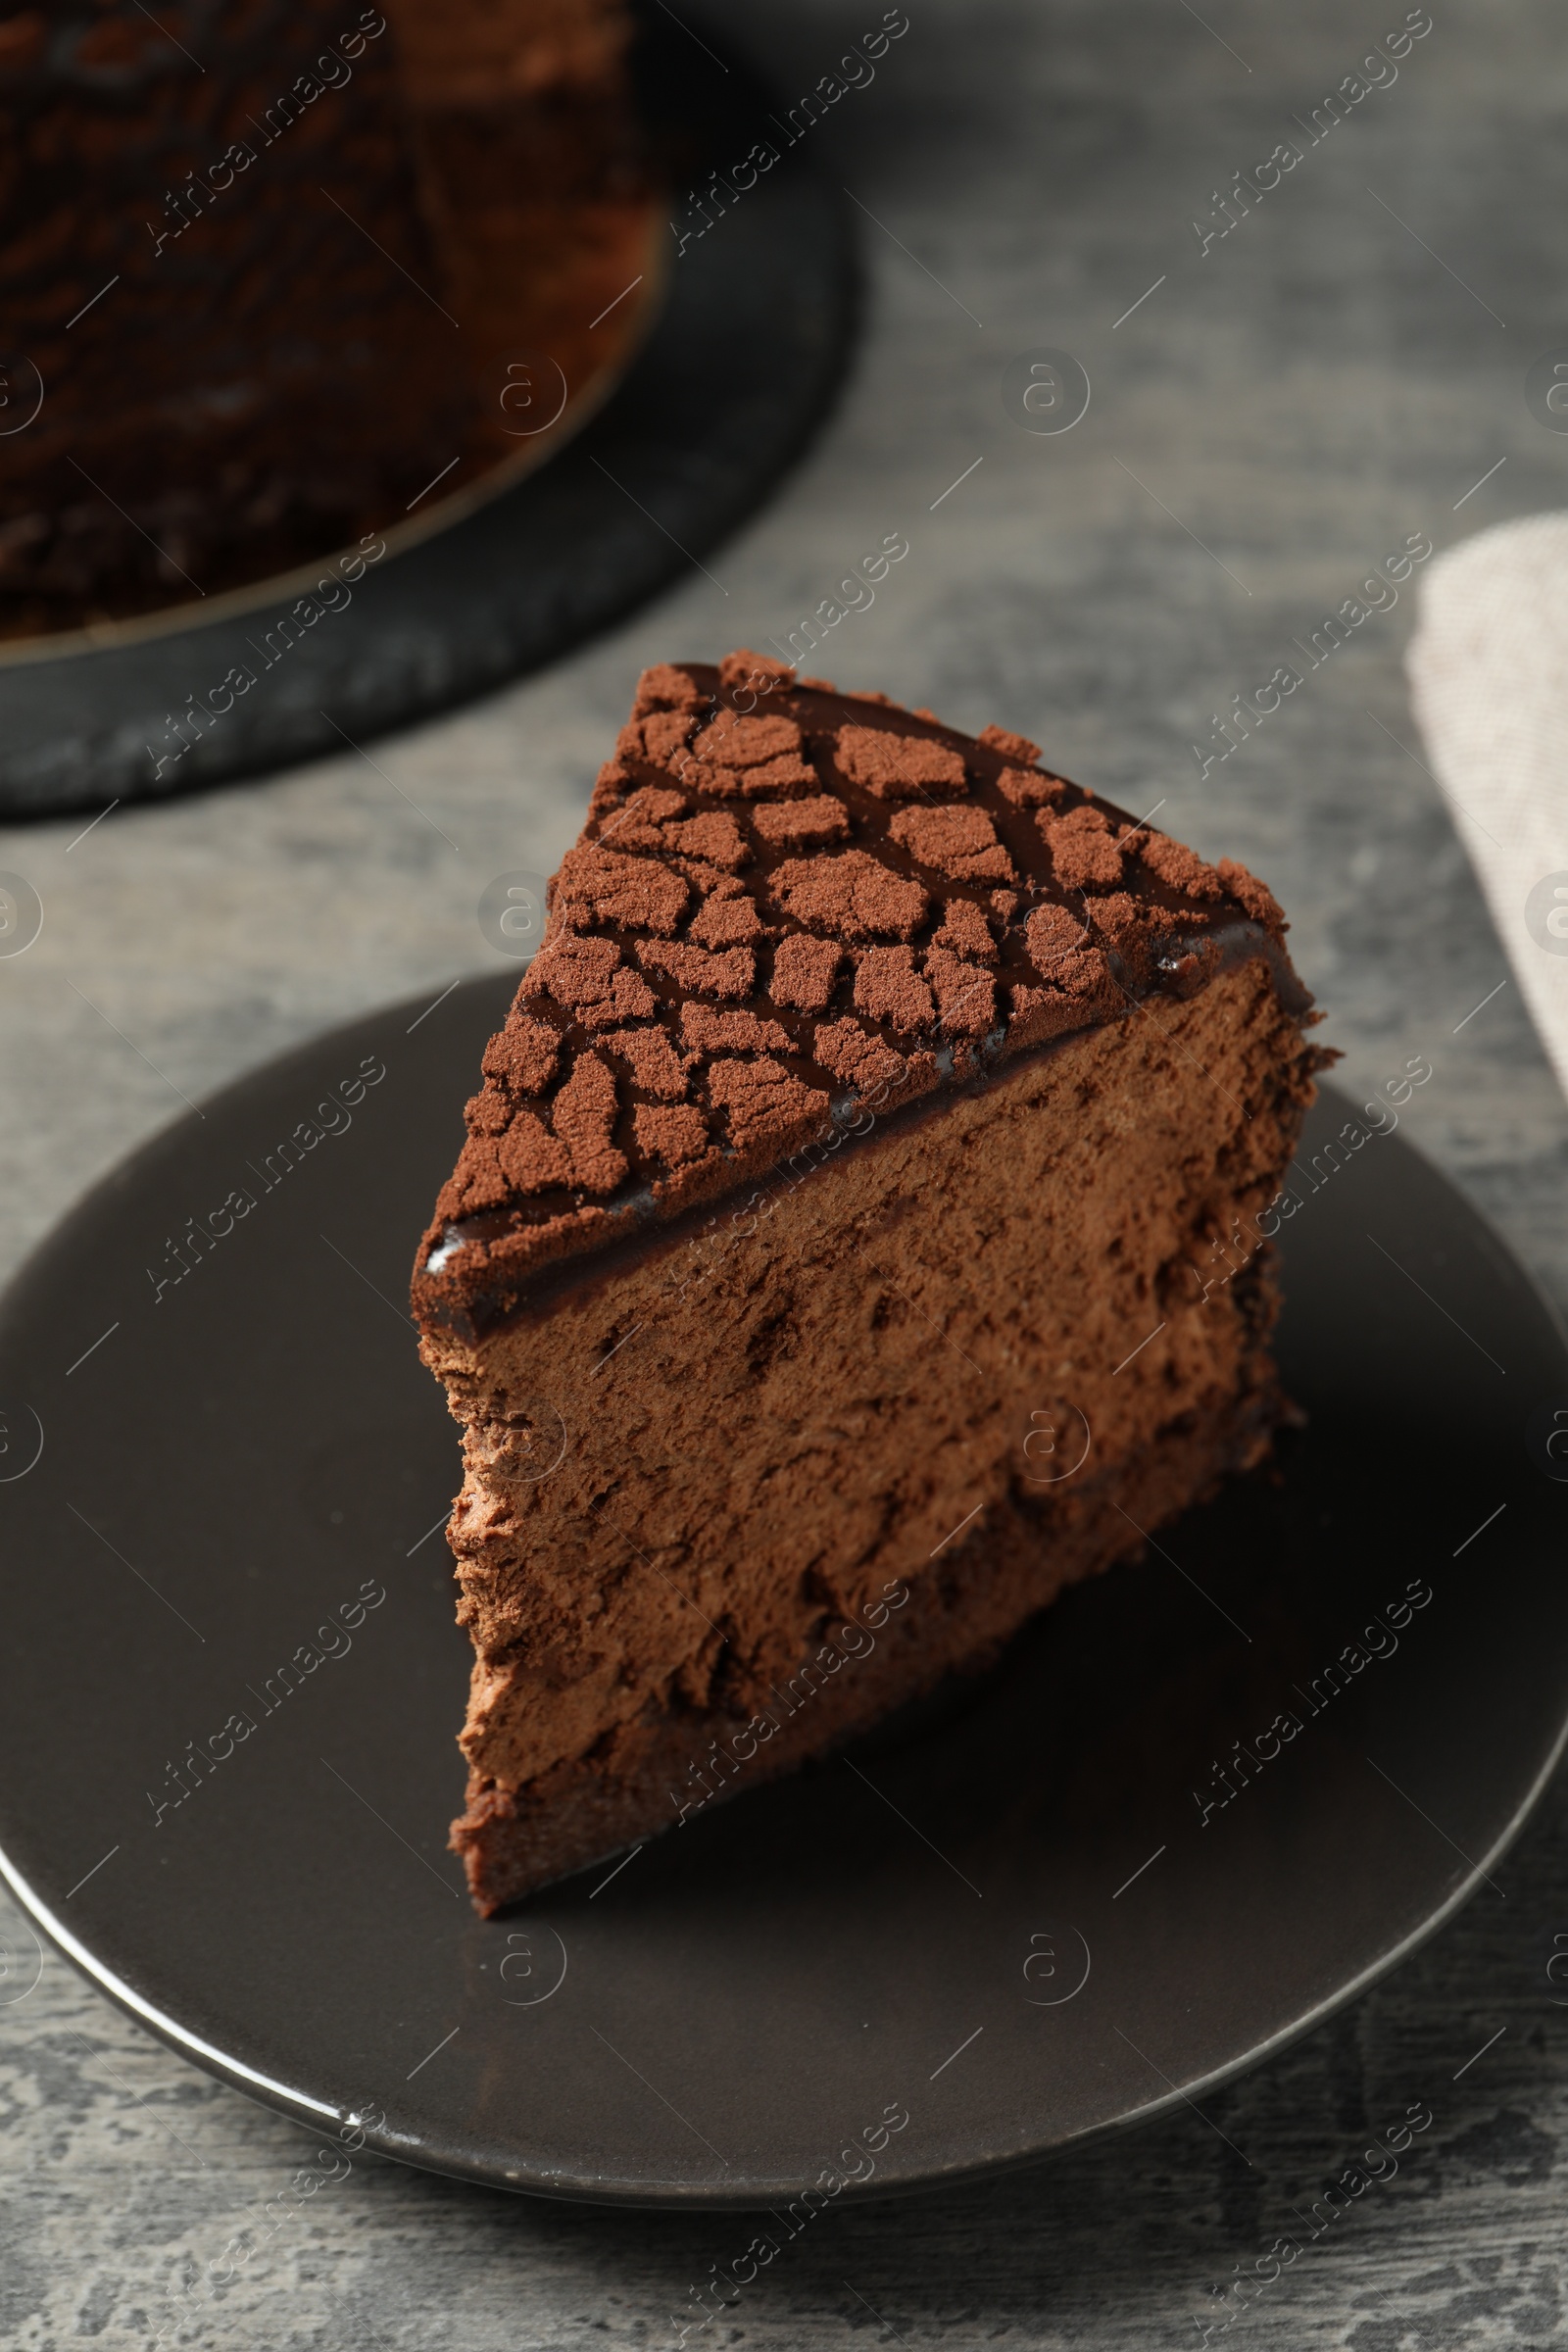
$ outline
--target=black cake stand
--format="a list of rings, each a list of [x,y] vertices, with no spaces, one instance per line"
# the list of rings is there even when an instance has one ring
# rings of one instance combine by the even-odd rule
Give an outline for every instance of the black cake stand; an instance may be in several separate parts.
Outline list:
[[[844,205],[800,153],[789,152],[747,187],[745,161],[756,138],[784,143],[768,122],[769,94],[733,56],[723,61],[657,11],[649,11],[638,52],[641,104],[684,174],[674,183],[666,301],[647,340],[606,405],[548,464],[438,531],[388,551],[354,579],[351,597],[305,627],[281,627],[311,581],[301,574],[140,620],[0,648],[0,817],[43,816],[220,783],[341,750],[344,733],[358,739],[435,712],[549,661],[634,608],[751,513],[801,449],[832,399],[851,345],[857,282]],[[688,199],[716,167],[732,188],[724,210],[705,213]],[[169,723],[195,702],[211,716],[178,734]],[[237,666],[257,678],[239,697],[222,683]]]

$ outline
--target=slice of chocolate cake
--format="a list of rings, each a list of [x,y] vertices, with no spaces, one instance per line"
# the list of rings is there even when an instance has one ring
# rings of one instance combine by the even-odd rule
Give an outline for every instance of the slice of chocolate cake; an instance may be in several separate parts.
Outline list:
[[[453,1837],[484,1912],[823,1751],[957,1670],[978,1667],[1062,1588],[1140,1551],[1146,1535],[1266,1451],[1284,1404],[1267,1346],[1277,1304],[1264,1224],[1312,1092],[1309,1002],[1288,961],[1278,905],[1242,866],[1217,866],[1042,767],[1035,745],[993,725],[977,738],[741,652],[719,664],[653,668],[553,889],[550,926],[467,1106],[467,1140],[418,1252],[413,1289],[424,1352],[464,1428],[466,1476],[450,1530],[476,1662],[466,1730],[469,1804]]]

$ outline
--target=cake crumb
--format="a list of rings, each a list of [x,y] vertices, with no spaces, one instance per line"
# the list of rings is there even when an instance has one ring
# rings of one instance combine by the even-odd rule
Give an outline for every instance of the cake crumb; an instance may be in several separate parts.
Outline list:
[[[552,1124],[556,1136],[570,1153],[572,1183],[591,1194],[607,1195],[616,1190],[628,1171],[624,1156],[610,1141],[618,1105],[616,1085],[611,1067],[593,1051],[579,1054],[571,1074],[555,1098],[552,1107]]]
[[[1041,748],[1026,737],[992,723],[982,728],[976,738],[979,743],[996,752],[1009,762],[1027,769],[1033,767],[1041,759]]]
[[[835,941],[793,933],[782,940],[775,949],[769,993],[775,1003],[810,1012],[822,1011],[829,1004],[844,952]]]
[[[873,1019],[884,1019],[898,1031],[913,1035],[931,1024],[935,1017],[935,1006],[930,987],[914,968],[912,950],[906,947],[879,947],[867,949],[858,960],[854,993],[856,1005]]]
[[[910,938],[927,913],[928,895],[917,883],[899,875],[864,851],[855,851],[781,863],[769,880],[770,896],[802,926],[844,940],[867,941],[882,937]]]
[[[992,819],[982,808],[970,806],[901,809],[891,820],[889,835],[917,859],[956,880],[1004,883],[1015,878],[1012,859],[998,839]]]
[[[641,672],[632,709],[638,717],[654,710],[695,711],[704,706],[709,699],[688,670],[671,664],[657,664]]]
[[[688,943],[649,939],[634,942],[634,951],[644,968],[665,974],[679,986],[695,994],[741,1001],[751,995],[755,981],[755,956],[751,949],[738,947],[716,954]]]
[[[805,1084],[770,1055],[754,1060],[717,1059],[709,1066],[708,1086],[710,1099],[725,1111],[732,1140],[743,1151],[768,1140],[777,1144],[820,1122],[830,1109],[827,1095]]]
[[[777,1022],[758,1017],[750,1011],[716,1012],[700,1004],[688,1002],[681,1008],[681,1032],[685,1044],[703,1054],[775,1051],[788,1054],[793,1050],[791,1038]]]
[[[848,778],[883,800],[910,799],[926,795],[955,798],[966,789],[966,775],[961,756],[949,746],[926,737],[904,735],[889,729],[846,724],[839,729],[834,754],[837,765]]]
[[[710,1148],[707,1121],[702,1111],[694,1106],[673,1107],[639,1105],[634,1114],[634,1130],[640,1150],[650,1157],[660,1159],[671,1167],[681,1167],[701,1159]]]
[[[1050,850],[1054,874],[1062,887],[1071,890],[1114,887],[1122,879],[1123,859],[1110,819],[1098,808],[1086,803],[1061,816],[1042,811],[1035,820]]]
[[[851,830],[849,816],[841,801],[834,796],[818,795],[812,798],[755,806],[750,812],[751,825],[768,846],[784,846],[800,849],[822,847],[848,838]]]

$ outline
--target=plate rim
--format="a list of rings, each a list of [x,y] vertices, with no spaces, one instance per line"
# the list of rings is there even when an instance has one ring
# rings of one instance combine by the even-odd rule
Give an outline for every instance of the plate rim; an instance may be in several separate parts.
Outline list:
[[[364,2132],[364,2145],[375,2154],[434,2177],[548,2202],[627,2211],[765,2213],[787,2190],[726,2191],[717,2183],[667,2184],[646,2190],[518,2180],[449,2151],[443,2158],[422,2141],[418,2152],[386,2131],[369,2129],[356,2110],[316,2099],[233,2059],[167,2015],[99,1962],[42,1901],[0,1845],[0,1878],[24,1913],[99,1992],[181,2058],[266,2109],[309,2131],[334,2126]],[[1092,2142],[1141,2129],[1270,2061],[1364,1994],[1423,1946],[1469,1902],[1526,1827],[1561,1762],[1568,1736],[1568,1703],[1548,1756],[1502,1833],[1443,1903],[1398,1944],[1272,2035],[1207,2074],[1122,2114],[1082,2127],[1048,2145],[950,2164],[935,2163],[918,2178],[845,2183],[839,2199],[858,2205],[915,2197],[1053,2163]]]

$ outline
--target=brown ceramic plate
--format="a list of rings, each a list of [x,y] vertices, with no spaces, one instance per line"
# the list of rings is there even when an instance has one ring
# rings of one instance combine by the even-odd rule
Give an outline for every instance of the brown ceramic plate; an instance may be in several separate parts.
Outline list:
[[[140,1152],[82,1203],[24,1270],[0,1309],[0,1850],[25,1911],[110,1996],[200,2066],[333,2139],[359,2116],[376,2149],[444,2173],[561,2198],[776,2209],[787,2230],[823,2198],[920,2187],[1021,2162],[1194,2097],[1269,2055],[1373,1983],[1471,1896],[1497,1901],[1502,1856],[1562,1747],[1568,1699],[1568,1588],[1562,1576],[1568,1356],[1550,1312],[1486,1223],[1397,1135],[1335,1144],[1350,1106],[1327,1089],[1293,1179],[1281,1356],[1310,1421],[1279,1462],[1046,1615],[983,1686],[786,1784],[747,1794],[490,1924],[473,1917],[444,1839],[464,1783],[455,1743],[467,1675],[441,1529],[458,1475],[457,1436],[402,1309],[414,1242],[455,1151],[471,1071],[514,983],[514,969],[342,1029],[237,1085]]]

